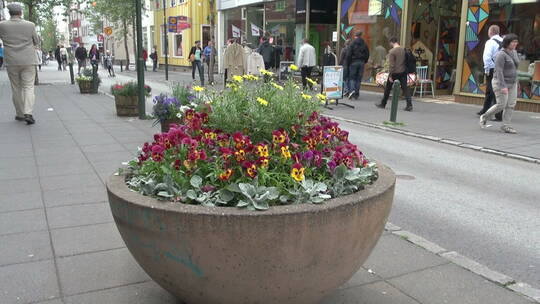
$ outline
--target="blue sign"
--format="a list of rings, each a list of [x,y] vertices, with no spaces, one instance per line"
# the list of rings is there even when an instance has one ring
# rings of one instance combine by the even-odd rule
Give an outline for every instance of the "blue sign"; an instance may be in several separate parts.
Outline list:
[[[325,66],[323,72],[323,91],[326,95],[328,99],[343,99],[343,66]]]

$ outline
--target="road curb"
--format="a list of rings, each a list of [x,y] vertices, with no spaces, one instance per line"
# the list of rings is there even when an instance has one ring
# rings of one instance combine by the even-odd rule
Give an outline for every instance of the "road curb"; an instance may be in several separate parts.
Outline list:
[[[463,143],[455,140],[417,133],[409,131],[397,129],[397,128],[367,122],[348,119],[333,115],[323,114],[325,116],[337,120],[377,129],[391,132],[408,136],[445,144],[480,152],[504,157],[536,164],[540,164],[540,159],[524,155],[516,154],[485,147],[483,147],[468,143]]]
[[[400,227],[389,222],[387,222],[385,230],[408,241],[453,263],[472,272],[509,290],[531,299],[540,304],[540,289],[537,289],[523,282],[517,282],[512,278],[506,275],[493,270],[454,251],[449,251],[438,245],[408,231],[404,230]]]

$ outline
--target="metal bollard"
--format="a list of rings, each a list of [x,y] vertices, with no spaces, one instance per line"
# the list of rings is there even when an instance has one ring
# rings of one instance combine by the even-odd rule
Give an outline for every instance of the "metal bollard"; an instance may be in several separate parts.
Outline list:
[[[70,62],[69,65],[70,77],[72,86],[74,83],[75,85],[74,72],[73,67],[73,63]]]
[[[96,64],[92,64],[92,93],[97,93],[98,91],[98,85],[99,87],[98,78],[98,73],[97,75],[98,65]]]
[[[390,121],[396,124],[398,106],[399,98],[401,93],[400,90],[401,85],[399,80],[394,80],[393,86],[392,89],[392,99],[390,115]]]
[[[123,72],[123,62],[124,61],[120,60],[120,64],[121,72]]]

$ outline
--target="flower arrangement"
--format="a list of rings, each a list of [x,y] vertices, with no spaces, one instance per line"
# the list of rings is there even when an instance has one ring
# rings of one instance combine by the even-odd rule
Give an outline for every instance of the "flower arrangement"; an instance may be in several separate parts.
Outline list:
[[[135,82],[126,82],[128,83],[120,84],[116,84],[111,86],[111,94],[115,96],[137,96],[138,94],[138,84]],[[151,92],[151,87],[147,85],[144,85],[145,95],[147,97],[149,97]]]
[[[337,123],[317,113],[323,96],[306,99],[291,80],[279,88],[271,82],[266,82],[247,76],[235,80],[231,89],[217,94],[207,93],[208,101],[186,109],[181,116],[181,123],[172,127],[169,132],[155,135],[153,142],[146,142],[139,152],[138,158],[130,162],[126,174],[127,186],[142,194],[170,201],[201,205],[246,208],[250,210],[264,210],[276,205],[308,203],[321,203],[329,199],[353,193],[376,180],[378,176],[375,164],[369,161],[348,139],[348,132],[341,129]],[[158,96],[159,103],[181,108],[183,103],[176,98]]]
[[[78,75],[75,79],[78,82],[76,83],[85,82],[89,82],[93,80],[93,74],[92,69],[86,68],[85,67],[82,71],[82,73]],[[97,80],[98,86],[101,82],[101,80],[98,74],[97,76]]]
[[[175,85],[172,89],[172,97],[165,94],[161,94],[153,98],[153,116],[155,119],[154,126],[167,120],[180,119],[185,111],[188,109],[195,109],[200,104],[201,100],[197,95],[204,90],[204,88],[195,86],[191,89],[189,86]]]

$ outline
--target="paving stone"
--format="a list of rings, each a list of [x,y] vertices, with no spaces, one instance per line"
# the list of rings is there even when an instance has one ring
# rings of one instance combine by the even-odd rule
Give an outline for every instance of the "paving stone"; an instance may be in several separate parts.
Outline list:
[[[90,174],[71,175],[67,175],[46,177],[42,177],[40,181],[43,191],[47,192],[48,191],[64,189],[76,189],[83,192],[89,192],[84,190],[85,188],[90,187],[103,187],[103,184],[100,180],[98,175],[94,173],[88,173]]]
[[[118,142],[111,136],[109,135],[105,136],[92,136],[75,138],[75,139],[80,146],[90,145],[105,144],[113,144]]]
[[[87,163],[88,161],[84,154],[76,147],[76,150],[72,150],[60,152],[57,154],[46,154],[36,155],[36,161],[39,166],[63,166],[69,164],[76,165],[82,163]]]
[[[502,285],[509,284],[507,283],[513,282],[513,279],[501,273],[494,271],[483,265],[478,263],[477,262],[457,253],[453,251],[452,252],[448,252],[441,255],[454,263],[488,279],[492,281],[497,282]]]
[[[73,256],[58,259],[57,261],[61,284],[65,295],[73,295],[86,292],[100,290],[106,288],[112,288],[134,283],[144,282],[149,280],[149,278],[132,257],[128,249],[119,249]]]
[[[4,265],[27,262],[39,260],[52,259],[52,253],[48,231],[42,231],[40,232],[34,232],[18,234],[15,234],[0,236],[0,266]]]
[[[364,268],[361,268],[349,281],[340,287],[341,288],[348,288],[363,285],[374,282],[382,280],[382,278],[377,275],[370,269],[368,270]]]
[[[51,229],[59,228],[72,227],[78,226],[112,222],[113,218],[108,203],[98,203],[96,204],[89,204],[65,206],[49,208],[47,210],[49,225]]]
[[[67,205],[82,204],[104,202],[108,200],[107,197],[105,187],[97,182],[94,183],[98,183],[98,186],[93,186],[82,184],[77,187],[72,187],[64,189],[43,191],[43,199],[46,206],[51,207]]]
[[[94,152],[87,152],[86,155],[90,162],[93,163],[112,162],[121,163],[125,161],[133,158],[132,154],[130,152],[123,150],[125,151],[113,152],[108,151]]]
[[[67,162],[61,165],[47,165],[38,167],[39,175],[40,177],[53,176],[67,175],[84,174],[89,174],[94,172],[93,168],[92,168],[88,162],[81,162],[78,161],[74,162]]]
[[[85,226],[52,230],[51,233],[56,256],[65,256],[97,251],[126,247],[114,223],[107,223],[105,224],[100,224]]]
[[[182,303],[154,282],[150,281],[144,283],[136,284],[115,288],[87,293],[79,295],[68,297],[64,300],[66,304],[85,304],[104,303],[127,304],[177,304]]]
[[[122,152],[126,151],[125,147],[116,143],[112,144],[108,144],[94,145],[82,146],[81,149],[84,153],[103,152]]]
[[[1,303],[4,304],[37,302],[59,297],[59,292],[54,265],[52,260],[51,260],[5,266],[0,267],[0,295]]]
[[[419,236],[408,231],[394,231],[393,233],[398,236],[407,238],[408,241],[413,243],[433,253],[438,254],[443,253],[441,252],[446,252],[447,250],[441,247],[436,244],[429,241]]]
[[[25,162],[13,161],[12,165],[6,166],[0,166],[0,181],[10,179],[14,179],[33,178],[37,177],[37,168],[33,159],[29,162]]]
[[[517,294],[507,289],[482,278],[454,264],[447,264],[408,274],[390,280],[389,283],[423,303],[438,304],[483,304],[487,303],[494,304],[530,304],[532,302]]]
[[[419,303],[404,293],[385,282],[378,282],[351,288],[340,289],[333,294],[325,298],[320,304],[419,304]],[[432,302],[424,302],[428,304]]]
[[[52,299],[54,300],[50,300],[41,302],[34,303],[37,304],[63,304],[65,303],[61,301],[63,300],[57,299]]]
[[[0,183],[0,191],[1,195],[8,194],[27,192],[37,192],[41,191],[39,180],[36,178],[30,178],[28,179],[11,179],[5,180]]]
[[[28,192],[8,193],[0,195],[0,213],[4,212],[15,211],[26,210],[30,209],[43,208],[43,204],[42,199],[41,192],[34,191],[36,192]]]
[[[36,231],[46,230],[47,226],[44,211],[43,209],[34,209],[32,210],[23,211],[19,211],[4,213],[0,213],[0,235]]]
[[[398,237],[393,235],[386,235],[381,237],[377,245],[364,265],[364,268],[373,270],[378,275],[384,278],[389,278],[414,271],[446,263],[448,263],[448,261]]]

